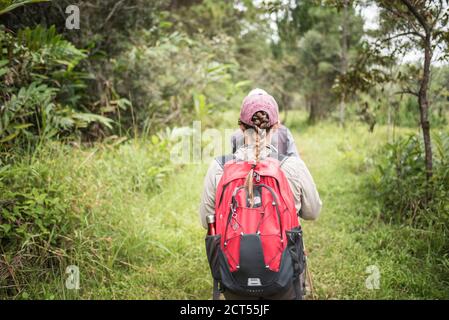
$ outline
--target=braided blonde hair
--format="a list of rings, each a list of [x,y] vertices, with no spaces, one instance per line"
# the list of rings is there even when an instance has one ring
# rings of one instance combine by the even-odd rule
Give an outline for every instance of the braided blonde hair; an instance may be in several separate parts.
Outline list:
[[[245,189],[249,196],[250,207],[252,208],[254,205],[254,169],[257,163],[259,163],[260,159],[261,150],[266,147],[266,139],[267,135],[271,128],[268,115],[266,112],[260,111],[253,114],[252,120],[253,126],[251,126],[244,124],[245,130],[250,129],[254,129],[255,133],[255,163],[252,167],[246,178],[245,183]]]

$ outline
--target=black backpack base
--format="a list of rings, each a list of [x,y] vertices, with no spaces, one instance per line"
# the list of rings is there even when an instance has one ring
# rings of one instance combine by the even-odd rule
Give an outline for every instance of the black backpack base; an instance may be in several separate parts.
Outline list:
[[[305,292],[304,287],[304,279],[303,275],[306,263],[304,254],[301,228],[299,227],[286,232],[288,244],[282,255],[280,268],[279,272],[275,272],[268,269],[265,265],[263,251],[259,234],[245,234],[241,235],[240,244],[240,257],[239,268],[236,272],[231,272],[225,256],[221,249],[220,244],[221,236],[219,235],[206,237],[206,249],[210,267],[214,281],[214,300],[219,299],[219,292],[226,292],[228,295],[251,299],[269,299],[273,297],[280,296],[293,288],[295,293],[296,299],[302,300]]]

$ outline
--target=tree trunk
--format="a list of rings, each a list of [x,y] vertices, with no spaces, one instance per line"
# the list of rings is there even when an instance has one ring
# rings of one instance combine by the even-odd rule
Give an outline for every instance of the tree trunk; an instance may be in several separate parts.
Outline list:
[[[343,8],[342,23],[342,30],[341,53],[341,68],[340,72],[342,76],[346,75],[348,67],[348,39],[349,35],[348,20],[348,16],[349,18],[348,12],[349,0],[344,0]],[[340,99],[340,126],[344,126],[345,119],[346,97],[346,93],[343,87]]]
[[[418,99],[420,110],[420,119],[424,142],[425,150],[425,157],[426,175],[428,182],[432,178],[433,172],[432,154],[432,150],[430,132],[430,123],[428,117],[428,113],[429,105],[427,95],[428,88],[430,76],[430,66],[432,57],[431,40],[431,34],[426,34],[425,44],[424,61],[423,76],[421,81]]]
[[[340,115],[339,113],[340,126],[344,127],[345,121],[345,107],[346,109],[345,102],[345,93],[343,93],[341,94],[340,103]]]
[[[420,12],[420,7],[423,11],[425,7],[424,2],[419,1],[417,2],[412,2],[409,0],[400,0],[406,6],[408,10],[416,19],[425,31],[425,35],[423,38],[424,62],[423,75],[420,84],[420,89],[418,95],[418,101],[420,109],[420,119],[425,149],[425,164],[427,181],[430,182],[433,174],[432,152],[430,132],[430,123],[428,117],[429,104],[427,96],[430,76],[430,66],[433,53],[432,44],[432,34],[436,21],[430,23],[425,12]],[[439,9],[443,11],[443,3],[441,0]],[[430,199],[430,189],[428,189],[427,198]],[[430,11],[428,14],[431,15]]]
[[[391,131],[391,127],[392,123],[391,118],[391,107],[390,94],[387,94],[387,138],[390,143],[391,139],[391,134],[390,136]]]
[[[322,101],[320,101],[318,94],[312,94],[310,97],[310,110],[308,122],[313,125],[315,123],[319,120],[324,118],[324,114],[325,112],[322,105]]]

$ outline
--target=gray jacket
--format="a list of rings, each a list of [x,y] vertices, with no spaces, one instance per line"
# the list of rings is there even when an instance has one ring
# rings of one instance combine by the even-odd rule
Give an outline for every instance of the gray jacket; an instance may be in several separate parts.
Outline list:
[[[298,157],[288,157],[281,163],[281,168],[286,176],[294,196],[296,210],[301,213],[302,218],[308,220],[314,220],[318,218],[322,204],[313,179],[304,162]],[[200,207],[200,219],[203,227],[207,229],[206,216],[215,214],[215,195],[218,184],[223,174],[223,169],[217,160],[213,160],[210,165],[204,181],[204,187]],[[250,161],[255,159],[253,146],[243,145],[234,153],[235,159],[240,160]],[[261,159],[266,158],[273,151],[278,151],[272,146],[268,146],[260,153]]]

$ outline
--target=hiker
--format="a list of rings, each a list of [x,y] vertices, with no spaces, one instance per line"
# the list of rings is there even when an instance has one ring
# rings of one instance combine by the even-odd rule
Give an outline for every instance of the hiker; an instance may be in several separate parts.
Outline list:
[[[297,215],[307,220],[315,220],[320,213],[321,203],[314,181],[305,164],[299,157],[282,155],[271,143],[273,133],[279,127],[277,104],[269,94],[260,93],[247,96],[243,102],[239,122],[245,142],[232,155],[216,158],[210,165],[204,181],[204,189],[200,206],[200,216],[203,227],[208,228],[210,223],[214,223],[214,233],[206,237],[207,254],[214,280],[214,300],[219,296],[218,285],[226,299],[302,299],[304,292],[300,280],[303,276],[305,262],[302,241],[302,232]]]
[[[272,129],[271,138],[271,145],[277,148],[278,153],[289,156],[295,156],[300,157],[297,149],[295,143],[293,136],[288,128],[280,123],[280,120],[277,127]],[[231,137],[232,153],[236,153],[237,149],[244,145],[244,136],[243,131],[239,128]],[[275,107],[278,114],[279,112],[278,104],[275,99],[271,96],[263,89],[256,88],[249,93],[247,97],[254,95],[266,95],[267,97]]]

